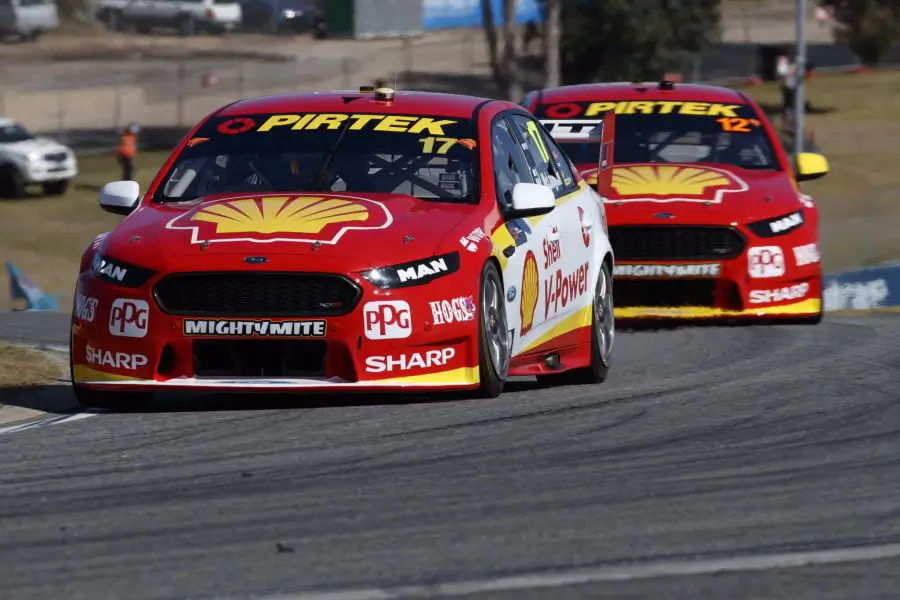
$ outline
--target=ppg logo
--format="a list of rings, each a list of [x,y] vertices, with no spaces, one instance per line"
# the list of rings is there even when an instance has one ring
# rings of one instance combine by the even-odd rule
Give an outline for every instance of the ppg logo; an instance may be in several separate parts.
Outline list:
[[[134,300],[116,299],[112,305],[109,321],[109,332],[114,336],[122,337],[141,338],[145,337],[147,333],[149,308],[148,303],[142,300]]]
[[[390,339],[400,339],[409,337],[412,331],[411,324],[411,315],[410,308],[407,302],[400,300],[394,301],[384,301],[368,302],[363,309],[365,332],[366,337],[373,340]]]

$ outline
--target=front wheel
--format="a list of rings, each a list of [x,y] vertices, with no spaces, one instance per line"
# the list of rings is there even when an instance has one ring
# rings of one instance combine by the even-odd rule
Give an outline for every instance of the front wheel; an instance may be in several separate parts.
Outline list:
[[[589,366],[560,373],[538,376],[538,381],[545,385],[574,385],[597,384],[604,382],[608,375],[611,364],[612,351],[615,334],[613,295],[613,281],[608,265],[604,261],[599,274],[592,305],[591,348]]]
[[[493,398],[499,396],[503,389],[509,372],[510,358],[509,332],[502,283],[496,267],[493,262],[488,262],[482,271],[479,304],[480,311],[479,328],[479,367],[480,385],[477,395],[482,398]]]

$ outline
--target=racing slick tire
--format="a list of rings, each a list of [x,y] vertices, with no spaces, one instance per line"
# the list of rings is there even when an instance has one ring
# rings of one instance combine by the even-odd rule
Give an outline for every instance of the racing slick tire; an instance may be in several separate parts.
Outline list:
[[[495,398],[501,394],[508,376],[511,352],[503,286],[498,270],[494,263],[489,261],[482,270],[479,297],[479,368],[480,386],[477,392],[478,398]]]
[[[615,326],[613,300],[613,281],[608,263],[604,261],[599,275],[592,302],[591,350],[589,366],[559,373],[536,376],[541,385],[553,386],[558,385],[577,385],[600,384],[606,380],[611,364],[612,349],[615,333]]]

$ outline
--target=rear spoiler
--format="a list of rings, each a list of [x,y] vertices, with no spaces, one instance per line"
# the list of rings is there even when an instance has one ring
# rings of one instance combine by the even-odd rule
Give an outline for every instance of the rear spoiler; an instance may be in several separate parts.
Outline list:
[[[599,143],[600,149],[598,157],[597,192],[605,201],[611,188],[615,133],[615,112],[611,110],[606,112],[601,119],[542,119],[541,123],[554,139],[561,142],[574,142]]]

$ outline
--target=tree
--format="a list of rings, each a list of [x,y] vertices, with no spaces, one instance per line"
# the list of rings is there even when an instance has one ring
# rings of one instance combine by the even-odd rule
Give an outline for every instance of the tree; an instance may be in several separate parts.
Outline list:
[[[561,84],[560,37],[562,0],[544,0],[544,26],[545,72],[545,87],[555,87]]]
[[[846,43],[865,66],[877,66],[894,43],[900,39],[900,3],[895,0],[836,0],[828,4],[832,6],[834,17],[838,24],[835,28],[835,36],[837,40]]]
[[[603,0],[562,0],[562,59],[563,81],[567,84],[595,81],[640,80],[660,78],[665,72],[682,69],[688,59],[718,41],[719,11],[720,0]]]
[[[499,90],[500,95],[508,100],[517,101],[521,100],[522,93],[521,74],[519,66],[518,35],[515,16],[518,0],[503,0],[502,4],[503,16],[502,36],[503,48],[501,54],[491,0],[481,0],[482,19],[489,51],[489,60],[495,82]]]

